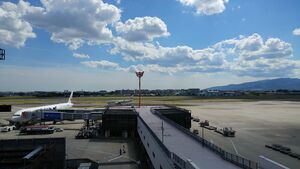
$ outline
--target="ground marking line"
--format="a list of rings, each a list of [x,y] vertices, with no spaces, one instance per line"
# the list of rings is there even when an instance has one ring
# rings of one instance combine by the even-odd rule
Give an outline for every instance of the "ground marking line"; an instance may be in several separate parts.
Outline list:
[[[235,151],[237,155],[240,155],[237,150],[232,140],[233,139],[228,139],[230,140]]]
[[[121,156],[118,156],[112,159],[108,160],[110,162],[117,159],[122,157],[124,155],[119,155]]]

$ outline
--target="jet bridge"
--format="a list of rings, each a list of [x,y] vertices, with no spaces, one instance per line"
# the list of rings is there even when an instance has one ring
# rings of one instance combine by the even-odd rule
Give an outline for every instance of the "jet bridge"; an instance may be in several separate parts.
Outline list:
[[[102,120],[102,112],[89,112],[71,113],[67,112],[53,111],[45,111],[41,112],[41,120],[44,121],[60,121],[67,120],[71,121],[78,120]]]
[[[66,120],[70,121],[79,120],[91,120],[93,121],[98,120],[102,120],[102,115],[105,110],[106,109],[66,109],[62,110],[42,110],[30,112],[24,112],[22,115],[23,117],[28,119],[33,122],[53,121],[54,122]]]

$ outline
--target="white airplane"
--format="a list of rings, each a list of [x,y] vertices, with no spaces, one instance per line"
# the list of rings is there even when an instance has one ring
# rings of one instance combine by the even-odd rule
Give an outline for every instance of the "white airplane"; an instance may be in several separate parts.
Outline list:
[[[64,109],[69,108],[73,106],[72,100],[73,94],[73,92],[71,92],[68,102],[64,103],[55,104],[51,105],[42,106],[38,107],[34,107],[22,109],[14,113],[10,121],[13,123],[21,125],[22,123],[26,123],[30,122],[31,118],[32,115],[33,117],[33,113],[32,112],[40,110],[51,110]]]
[[[107,101],[107,104],[110,105],[122,105],[126,103],[132,102],[133,100],[132,96],[131,95],[129,99],[121,100],[111,100]]]

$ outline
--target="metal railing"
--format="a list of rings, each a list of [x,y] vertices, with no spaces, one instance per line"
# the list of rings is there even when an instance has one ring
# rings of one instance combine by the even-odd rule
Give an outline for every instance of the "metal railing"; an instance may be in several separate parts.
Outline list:
[[[202,144],[209,149],[217,154],[225,160],[230,162],[242,168],[247,169],[257,169],[259,168],[258,163],[239,156],[228,152],[224,150],[218,146],[202,138],[191,132],[187,129],[178,124],[162,115],[160,112],[152,108],[151,107],[151,112],[157,115],[162,119],[172,125],[197,141]]]
[[[174,153],[172,153],[172,158],[174,162],[175,160],[175,163],[183,168],[186,168],[186,161],[181,158]]]

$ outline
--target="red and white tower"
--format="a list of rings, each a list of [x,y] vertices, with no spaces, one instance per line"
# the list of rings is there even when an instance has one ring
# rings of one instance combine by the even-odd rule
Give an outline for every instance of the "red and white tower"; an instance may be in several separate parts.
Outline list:
[[[139,72],[135,72],[137,77],[139,78],[139,108],[141,105],[141,77],[143,76],[144,72],[145,71],[141,71]]]

